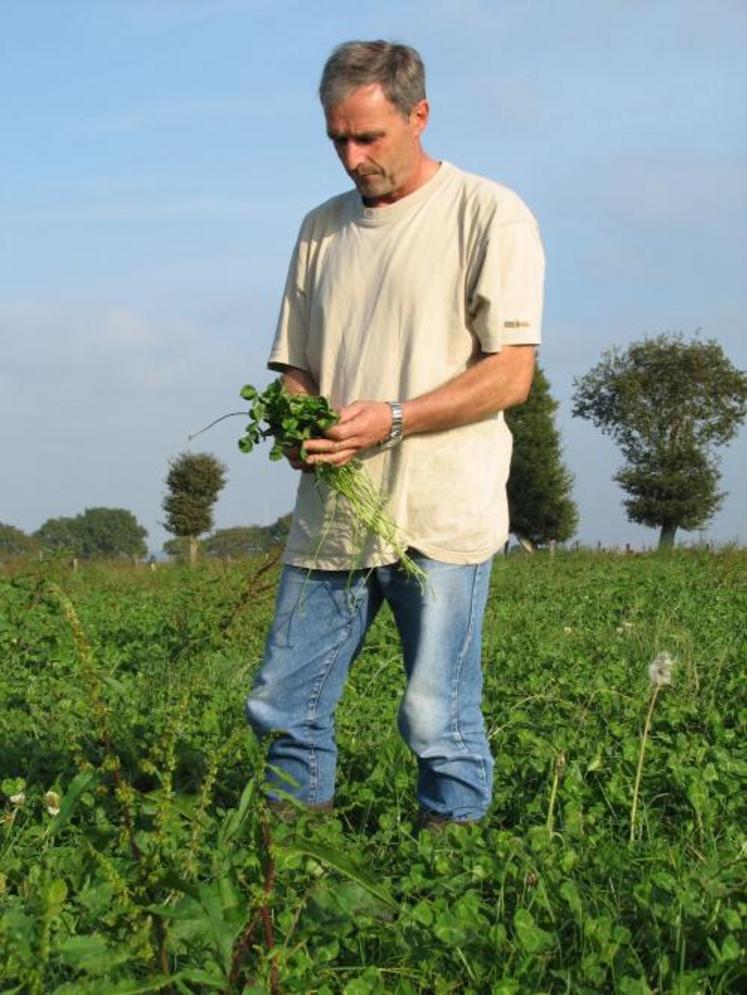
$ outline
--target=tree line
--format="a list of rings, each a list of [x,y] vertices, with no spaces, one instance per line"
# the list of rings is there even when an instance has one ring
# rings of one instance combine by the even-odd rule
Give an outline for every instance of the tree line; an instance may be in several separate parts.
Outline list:
[[[624,505],[630,521],[659,529],[659,546],[672,546],[678,528],[689,531],[705,526],[722,504],[726,494],[717,490],[720,477],[717,449],[730,442],[747,414],[747,375],[734,367],[717,341],[687,340],[680,334],[665,334],[632,343],[626,350],[609,349],[589,372],[574,380],[573,416],[588,420],[617,443],[626,462],[613,476],[626,494]],[[505,414],[514,442],[508,489],[511,532],[537,546],[569,540],[577,532],[578,512],[572,497],[573,476],[565,465],[555,417],[558,407],[543,369],[538,365],[528,401]],[[213,508],[226,479],[226,468],[213,454],[184,452],[170,461],[162,507],[166,516],[163,526],[174,536],[163,545],[167,555],[194,563],[199,553],[216,557],[238,557],[263,552],[284,542],[292,516],[284,515],[271,526],[241,526],[213,531]],[[91,508],[73,517],[50,518],[32,535],[0,522],[0,558],[63,550],[75,557],[146,557],[146,531],[131,512],[120,508]]]
[[[142,560],[149,554],[145,541],[147,533],[132,513],[124,509],[103,507],[90,509],[73,518],[48,519],[40,529],[31,534],[11,525],[0,523],[0,559],[25,557],[59,553],[82,559],[123,559]],[[289,512],[267,526],[252,525],[215,529],[198,541],[196,549],[187,537],[174,536],[163,544],[163,551],[174,561],[190,561],[190,555],[224,559],[240,558],[267,552],[284,544],[292,516]],[[98,525],[94,534],[87,527],[94,519]]]

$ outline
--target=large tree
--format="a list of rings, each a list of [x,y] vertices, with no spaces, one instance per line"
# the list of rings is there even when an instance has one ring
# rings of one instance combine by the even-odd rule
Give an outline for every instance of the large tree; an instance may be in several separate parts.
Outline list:
[[[225,482],[226,467],[212,454],[185,452],[170,461],[166,483],[169,490],[162,503],[167,516],[163,526],[175,536],[188,539],[190,564],[195,564],[197,557],[198,537],[213,527],[213,507]]]
[[[119,508],[96,507],[88,509],[74,517],[60,517],[47,520],[34,535],[43,547],[57,551],[65,550],[73,555],[88,558],[104,557],[108,558],[127,557],[140,558],[147,553],[146,543],[147,531],[138,522],[132,512]]]
[[[510,513],[510,529],[517,537],[528,540],[537,545],[569,539],[575,532],[578,521],[577,510],[571,496],[573,477],[563,463],[560,436],[555,424],[555,415],[558,404],[551,396],[549,382],[539,365],[535,373],[529,398],[525,403],[506,412],[506,420],[514,438],[511,468],[507,487]]]
[[[747,375],[733,366],[716,340],[685,340],[681,334],[664,334],[632,343],[625,351],[613,349],[604,353],[601,361],[575,383],[573,415],[587,419],[617,442],[627,462],[614,477],[629,496],[624,502],[629,520],[660,529],[660,547],[672,546],[678,527],[687,531],[704,526],[721,505],[725,495],[716,491],[720,476],[715,448],[726,444],[736,433],[747,412]]]
[[[76,516],[75,522],[82,541],[82,556],[87,557],[104,557],[109,558],[124,557],[141,558],[147,554],[146,536],[148,531],[139,524],[134,514],[126,509],[118,508],[97,507],[85,509],[82,515]]]

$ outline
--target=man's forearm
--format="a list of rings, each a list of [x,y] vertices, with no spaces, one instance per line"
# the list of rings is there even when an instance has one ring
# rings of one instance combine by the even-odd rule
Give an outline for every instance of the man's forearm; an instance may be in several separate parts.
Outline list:
[[[520,403],[528,397],[533,375],[535,346],[506,346],[500,353],[487,355],[472,367],[445,384],[417,398],[401,402],[403,410],[403,435],[409,436],[414,434],[447,430],[478,421],[490,415]],[[341,465],[356,457],[359,452],[371,448],[384,440],[391,429],[392,419],[391,409],[386,402],[359,400],[341,409],[339,422],[326,432],[325,438],[309,440],[306,446],[309,464],[325,462]]]
[[[403,432],[405,436],[426,432],[441,431],[472,423],[497,412],[512,407],[525,401],[531,387],[534,368],[535,347],[531,345],[506,347],[499,353],[486,355],[474,365],[447,383],[417,398],[403,402]]]
[[[319,393],[318,387],[310,373],[302,369],[290,366],[283,366],[281,370],[283,381],[283,387],[290,394],[301,393],[315,395]]]

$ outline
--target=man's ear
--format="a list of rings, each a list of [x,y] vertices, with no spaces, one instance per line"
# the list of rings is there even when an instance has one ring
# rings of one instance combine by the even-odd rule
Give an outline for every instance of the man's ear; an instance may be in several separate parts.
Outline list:
[[[414,106],[410,113],[410,120],[414,135],[419,137],[426,128],[428,123],[430,110],[428,101],[424,98]]]

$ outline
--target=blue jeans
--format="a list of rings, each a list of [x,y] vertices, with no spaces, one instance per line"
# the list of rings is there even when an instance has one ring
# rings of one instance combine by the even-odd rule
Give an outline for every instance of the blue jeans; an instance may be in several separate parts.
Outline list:
[[[442,563],[414,554],[429,577],[424,591],[395,565],[353,572],[309,570],[286,565],[281,576],[274,621],[267,640],[264,661],[246,703],[248,722],[259,737],[277,732],[269,747],[268,762],[288,777],[284,780],[269,772],[269,783],[311,806],[327,804],[333,799],[336,763],[334,714],[350,666],[359,653],[366,633],[384,600],[390,603],[402,643],[407,686],[398,712],[398,730],[418,759],[418,797],[422,809],[454,821],[477,820],[484,815],[491,798],[493,761],[488,746],[481,709],[481,632],[492,561],[467,566]]]

